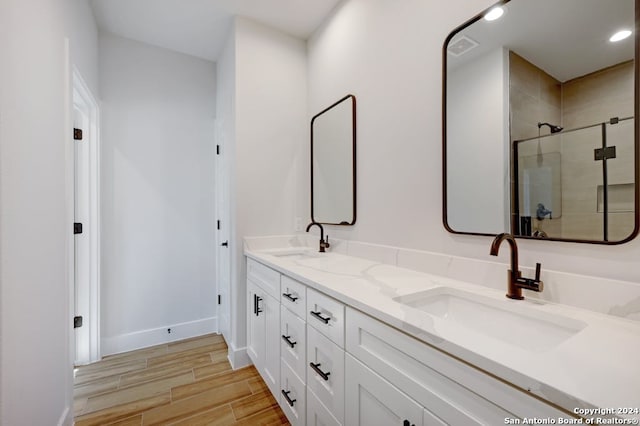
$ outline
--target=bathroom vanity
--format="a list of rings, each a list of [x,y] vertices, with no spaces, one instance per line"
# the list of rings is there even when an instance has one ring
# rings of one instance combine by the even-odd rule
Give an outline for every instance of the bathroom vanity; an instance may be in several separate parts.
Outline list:
[[[311,129],[311,225],[320,227],[320,244],[295,237],[269,237],[245,240],[247,283],[247,352],[293,425],[357,425],[638,424],[640,416],[640,320],[638,285],[544,271],[549,289],[541,295],[521,294],[521,288],[543,290],[539,266],[535,279],[525,279],[518,268],[515,236],[522,239],[611,245],[629,242],[640,230],[637,125],[634,117],[638,109],[638,35],[612,49],[592,28],[638,28],[640,0],[623,0],[612,7],[608,2],[505,0],[460,25],[449,34],[443,47],[443,224],[450,233],[477,236],[498,236],[490,251],[494,256],[503,238],[512,245],[511,270],[507,292],[507,265],[500,265],[500,279],[464,273],[464,265],[484,269],[479,260],[443,260],[447,255],[435,254],[420,265],[420,272],[400,267],[399,250],[347,241],[347,251],[326,237],[322,225],[353,225],[356,219],[355,150],[356,123],[355,96],[348,95],[314,117]],[[565,41],[554,38],[568,27],[577,33]],[[585,90],[596,81],[608,81],[607,90]],[[349,252],[352,243],[361,247],[360,255]],[[405,250],[405,258],[423,256]],[[610,71],[621,70],[614,80]]]
[[[436,275],[427,274],[338,253],[317,253],[317,247],[287,247],[252,250],[247,244],[247,292],[248,354],[293,425],[433,425],[510,424],[518,419],[553,419],[557,425],[564,421],[586,422],[586,418],[621,418],[632,422],[639,418],[640,400],[640,366],[635,362],[640,344],[640,323],[567,306],[530,299],[519,301],[504,298],[504,292]]]

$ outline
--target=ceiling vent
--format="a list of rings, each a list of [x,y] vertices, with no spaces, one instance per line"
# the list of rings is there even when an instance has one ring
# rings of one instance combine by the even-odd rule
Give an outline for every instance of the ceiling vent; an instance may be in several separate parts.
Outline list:
[[[480,44],[465,35],[463,35],[450,43],[446,51],[455,57],[460,56],[468,52],[473,49]]]

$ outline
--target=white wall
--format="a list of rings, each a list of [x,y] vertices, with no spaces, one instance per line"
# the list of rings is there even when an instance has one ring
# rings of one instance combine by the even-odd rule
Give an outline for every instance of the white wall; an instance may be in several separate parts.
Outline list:
[[[101,326],[103,355],[214,331],[216,314],[214,256],[214,167],[215,143],[213,139],[216,89],[215,63],[106,34],[100,34],[100,90],[102,102],[102,205]]]
[[[72,226],[68,171],[71,137],[69,69],[65,40],[68,30],[69,3],[64,0],[7,0],[0,4],[0,145],[0,425],[49,426],[59,424],[70,425],[72,420],[72,374],[70,348],[71,329],[69,273]]]
[[[309,117],[348,92],[358,97],[358,221],[354,227],[330,227],[329,234],[349,239],[452,254],[485,260],[496,260],[488,255],[491,238],[449,234],[442,226],[441,125],[442,44],[451,30],[492,4],[493,0],[455,0],[445,3],[420,0],[347,0],[338,7],[332,17],[314,35],[309,43]],[[520,260],[523,265],[533,265],[537,260],[547,269],[636,281],[640,281],[640,243],[638,239],[620,246],[603,246],[542,241],[520,241]],[[305,209],[309,195],[299,198],[299,210]],[[508,262],[508,249],[501,250],[500,261]]]
[[[81,75],[94,97],[99,98],[98,85],[98,30],[93,11],[88,0],[71,0],[72,8],[70,32],[71,37],[71,60]]]
[[[498,48],[450,71],[447,78],[447,149],[448,161],[447,178],[448,198],[447,203],[448,215],[447,220],[450,227],[457,231],[491,233],[497,234],[509,230],[509,178],[507,170],[490,166],[494,164],[508,164],[509,129],[509,100],[508,51]],[[491,161],[480,161],[484,158]]]
[[[303,153],[308,151],[309,134],[306,119],[306,49],[305,42],[244,18],[237,18],[234,25],[235,37],[235,121],[234,168],[232,175],[234,232],[232,250],[232,288],[234,336],[233,343],[238,349],[246,345],[246,313],[245,309],[246,275],[242,241],[245,236],[286,234],[293,232],[297,198],[299,169]]]

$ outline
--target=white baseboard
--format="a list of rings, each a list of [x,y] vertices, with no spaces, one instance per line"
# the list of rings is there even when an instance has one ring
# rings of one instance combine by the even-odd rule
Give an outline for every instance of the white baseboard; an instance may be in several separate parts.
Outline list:
[[[71,410],[69,406],[66,406],[58,421],[57,426],[69,426],[73,425],[73,420],[71,414],[72,414]]]
[[[240,348],[236,348],[231,342],[227,342],[228,346],[228,359],[231,365],[234,370],[245,367],[252,364],[252,362],[247,353],[247,347]]]
[[[110,337],[104,337],[101,341],[102,356],[120,353],[143,348],[211,333],[218,332],[217,316],[199,320],[165,326],[153,329],[143,330],[131,333]],[[169,334],[167,329],[171,329]]]

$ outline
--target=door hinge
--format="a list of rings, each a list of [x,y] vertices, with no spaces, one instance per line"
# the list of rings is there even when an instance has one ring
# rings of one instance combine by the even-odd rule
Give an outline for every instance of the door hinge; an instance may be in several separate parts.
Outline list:
[[[222,304],[221,303],[221,295],[218,295],[218,305]]]
[[[83,233],[83,227],[82,223],[74,223],[74,234],[79,234]]]
[[[73,131],[73,136],[74,140],[82,140],[83,138],[83,133],[82,129],[74,128]]]
[[[220,155],[220,145],[216,145],[216,154],[219,155]]]
[[[616,158],[616,146],[611,146],[604,148],[600,148],[594,149],[594,161],[603,161],[601,160]]]
[[[74,328],[77,328],[82,327],[83,323],[83,317],[81,316],[75,316],[74,319]]]

